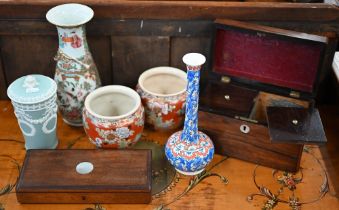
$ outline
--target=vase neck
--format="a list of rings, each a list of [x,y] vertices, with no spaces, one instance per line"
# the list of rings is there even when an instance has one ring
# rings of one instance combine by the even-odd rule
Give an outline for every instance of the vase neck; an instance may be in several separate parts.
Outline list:
[[[185,117],[184,128],[181,137],[182,140],[190,142],[197,142],[199,138],[198,131],[198,116],[199,94],[199,88],[200,72],[200,68],[199,68],[192,70],[188,67],[187,74],[187,79],[188,81],[187,86],[186,107],[186,112]]]
[[[71,57],[81,60],[86,54],[88,48],[87,43],[85,32],[85,25],[81,25],[79,26],[70,28],[60,27],[57,26],[59,43],[59,49],[63,51],[62,52]]]

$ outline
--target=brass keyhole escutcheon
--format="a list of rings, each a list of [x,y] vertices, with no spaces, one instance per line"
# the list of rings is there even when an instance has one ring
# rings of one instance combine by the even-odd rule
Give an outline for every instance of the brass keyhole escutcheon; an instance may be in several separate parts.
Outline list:
[[[245,134],[249,133],[250,131],[250,127],[247,125],[246,124],[242,124],[241,126],[240,124],[240,131]]]

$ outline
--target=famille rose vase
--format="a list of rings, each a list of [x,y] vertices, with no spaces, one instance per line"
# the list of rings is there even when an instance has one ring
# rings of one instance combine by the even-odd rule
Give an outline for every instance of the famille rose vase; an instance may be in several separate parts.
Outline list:
[[[212,160],[214,153],[214,146],[210,138],[202,132],[198,131],[198,112],[199,90],[200,71],[201,67],[205,62],[206,60],[203,55],[196,53],[190,53],[183,56],[183,61],[187,66],[187,78],[188,82],[187,87],[186,110],[184,125],[184,129],[171,135],[166,143],[165,150],[166,157],[179,173],[186,175],[196,175],[202,172],[208,163]]]
[[[57,109],[56,96],[57,86],[53,79],[42,75],[33,74],[35,75],[29,75],[16,79],[8,88],[7,93],[13,104],[15,116],[17,117],[18,123],[25,139],[25,147],[27,150],[32,149],[54,149],[58,146],[58,141],[56,133],[57,119]],[[5,123],[2,119],[2,123]]]
[[[187,77],[185,72],[179,69],[168,67],[155,67],[144,72],[140,75],[136,89],[140,96],[146,112],[146,122],[156,130],[160,130],[164,131],[169,130],[176,129],[183,125],[185,109]]]
[[[83,122],[85,131],[87,134],[91,143],[95,144],[99,148],[126,148],[132,146],[140,139],[144,126],[144,109],[142,105],[140,97],[137,92],[130,88],[123,86],[115,85],[111,85],[98,88],[88,95],[85,101],[85,107],[83,111]]]
[[[46,17],[48,21],[57,27],[59,42],[59,48],[55,59],[57,62],[54,80],[56,81],[58,89],[57,92],[57,100],[59,109],[65,122],[74,126],[82,126],[82,111],[85,99],[87,95],[101,85],[99,75],[93,59],[88,47],[85,32],[85,26],[84,24],[91,20],[94,14],[93,10],[87,6],[79,4],[71,4],[65,4],[54,7],[47,12]]]

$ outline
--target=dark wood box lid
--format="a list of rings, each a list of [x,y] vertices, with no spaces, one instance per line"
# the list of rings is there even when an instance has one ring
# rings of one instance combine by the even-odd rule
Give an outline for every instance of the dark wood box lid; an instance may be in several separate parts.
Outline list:
[[[322,144],[327,142],[323,126],[320,117],[319,113],[317,109],[309,109],[293,107],[273,107],[269,106],[267,109],[267,118],[270,137],[273,143],[288,143],[311,144]]]
[[[219,75],[225,75],[231,77],[232,81],[236,81],[252,87],[283,95],[290,95],[291,91],[300,92],[303,98],[311,98],[315,96],[320,72],[322,68],[323,58],[328,40],[326,37],[314,35],[248,23],[230,20],[219,19],[215,21],[216,25],[216,33],[213,60],[213,71]]]
[[[151,150],[100,150],[28,150],[25,159],[16,189],[17,193],[34,192],[103,192],[107,193],[114,192],[147,192],[151,193]],[[77,174],[76,167],[79,162],[91,162],[94,166],[93,172],[87,174]]]

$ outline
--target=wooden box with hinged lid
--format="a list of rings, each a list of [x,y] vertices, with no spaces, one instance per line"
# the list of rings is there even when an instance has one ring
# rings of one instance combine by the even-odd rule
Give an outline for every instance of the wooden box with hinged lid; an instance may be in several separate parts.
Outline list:
[[[216,33],[213,58],[213,66],[206,86],[202,88],[200,98],[199,129],[209,135],[214,142],[217,153],[234,157],[273,168],[290,171],[298,171],[304,144],[321,144],[327,142],[318,110],[314,106],[314,99],[319,83],[319,75],[324,66],[323,61],[328,41],[326,37],[302,33],[230,20],[216,20]]]
[[[17,201],[24,204],[33,203],[125,203],[149,203],[151,200],[151,158],[152,155],[150,150],[109,150],[87,149],[75,150],[62,149],[58,150],[28,150],[23,165],[16,188]]]

